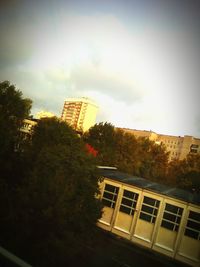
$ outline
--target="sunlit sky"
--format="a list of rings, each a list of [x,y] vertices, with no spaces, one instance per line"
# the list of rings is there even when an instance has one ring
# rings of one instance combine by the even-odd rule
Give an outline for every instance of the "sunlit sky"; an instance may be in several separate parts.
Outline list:
[[[78,0],[65,1],[55,0],[50,1],[0,0],[0,81],[8,80],[22,90],[24,96],[33,99],[32,115],[44,109],[60,116],[65,98],[72,97],[88,97],[95,101],[99,107],[96,122],[110,122],[115,126],[143,130],[151,130],[158,133],[174,135],[192,135],[200,138],[200,110],[199,106],[200,98],[200,2],[196,0],[131,0],[108,0],[90,1]]]

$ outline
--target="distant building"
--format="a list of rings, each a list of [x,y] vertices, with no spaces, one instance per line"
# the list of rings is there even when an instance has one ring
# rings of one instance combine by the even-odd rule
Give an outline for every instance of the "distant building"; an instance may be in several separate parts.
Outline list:
[[[37,120],[38,119],[47,118],[55,117],[55,116],[52,112],[41,110],[43,111],[39,111],[36,115]]]
[[[128,133],[134,134],[136,138],[140,137],[144,137],[149,138],[149,140],[153,141],[159,145],[164,144],[166,148],[166,150],[170,153],[169,156],[169,160],[176,160],[174,159],[180,160],[184,159],[189,153],[191,154],[195,154],[200,153],[200,138],[196,138],[192,136],[188,136],[186,135],[183,137],[179,136],[175,136],[159,134],[156,133],[151,131],[139,130],[122,128],[118,128]]]
[[[84,132],[88,131],[90,127],[91,127],[95,124],[96,116],[98,108],[96,104],[88,98],[83,97],[81,98],[68,98],[65,100],[62,112],[61,119],[66,122],[70,125],[77,131]]]
[[[23,135],[24,136],[28,136],[32,134],[33,130],[37,123],[37,120],[35,119],[24,119],[23,124],[20,130]]]

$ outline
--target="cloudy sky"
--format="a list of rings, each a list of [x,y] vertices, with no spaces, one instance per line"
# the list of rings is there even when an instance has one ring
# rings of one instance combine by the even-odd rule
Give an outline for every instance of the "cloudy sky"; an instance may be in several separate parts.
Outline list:
[[[104,121],[111,122],[114,126],[145,130],[150,130],[160,133],[174,135],[192,135],[200,138],[200,91],[200,5],[198,0],[92,0],[53,0],[49,1],[35,0],[0,0],[0,81],[8,80],[22,90],[24,96],[33,99],[32,115],[41,110],[51,111],[60,117],[65,98],[86,96],[94,100],[99,106],[97,122]]]

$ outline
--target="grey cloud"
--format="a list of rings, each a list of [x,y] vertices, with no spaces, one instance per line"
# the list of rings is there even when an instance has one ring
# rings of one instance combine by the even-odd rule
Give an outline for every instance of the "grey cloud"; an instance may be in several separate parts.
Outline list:
[[[135,102],[141,99],[143,94],[140,90],[140,88],[137,88],[134,84],[134,76],[131,81],[120,76],[120,73],[116,74],[102,72],[100,68],[96,68],[96,66],[88,67],[85,65],[83,66],[79,66],[73,69],[72,70],[70,76],[70,82],[75,85],[76,90],[86,91],[93,90],[98,91],[111,97],[117,100],[122,100],[128,102]]]

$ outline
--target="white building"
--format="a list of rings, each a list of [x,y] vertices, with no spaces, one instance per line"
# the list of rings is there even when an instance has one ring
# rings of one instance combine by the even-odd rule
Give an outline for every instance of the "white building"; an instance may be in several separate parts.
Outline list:
[[[66,122],[70,125],[76,130],[81,132],[85,132],[89,130],[88,129],[94,125],[96,120],[96,116],[98,108],[96,104],[88,98],[83,97],[81,98],[68,98],[65,100],[62,112],[61,119]]]
[[[124,238],[128,239],[132,242],[138,244],[195,267],[200,267],[200,193],[193,194],[178,188],[173,188],[153,182],[147,180],[143,178],[131,176],[113,169],[101,169],[101,174],[104,179],[100,184],[100,197],[104,205],[102,216],[98,223],[100,227]]]
[[[51,112],[42,110],[40,111],[36,114],[36,119],[49,118],[56,117],[54,116],[56,115]]]

